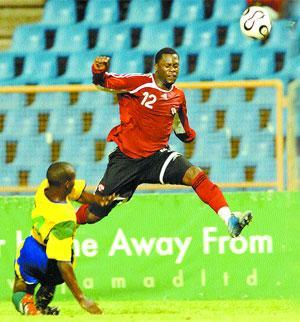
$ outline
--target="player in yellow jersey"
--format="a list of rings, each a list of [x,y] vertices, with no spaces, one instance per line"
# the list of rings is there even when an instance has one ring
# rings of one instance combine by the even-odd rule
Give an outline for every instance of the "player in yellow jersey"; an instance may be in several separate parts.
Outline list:
[[[85,204],[96,203],[101,206],[106,206],[114,200],[115,196],[101,197],[85,191],[85,180],[75,180],[75,171],[72,165],[66,162],[57,162],[50,165],[47,171],[47,178],[40,185],[35,195],[35,204],[32,214],[32,228],[31,235],[26,238],[15,261],[15,279],[12,300],[16,308],[20,313],[28,315],[44,314],[55,315],[59,313],[58,307],[50,307],[49,304],[53,298],[56,285],[65,282],[82,308],[93,314],[102,314],[101,310],[94,301],[85,297],[77,282],[73,268],[73,258],[72,245],[78,221],[71,199]],[[34,290],[39,283],[40,286],[34,298]]]

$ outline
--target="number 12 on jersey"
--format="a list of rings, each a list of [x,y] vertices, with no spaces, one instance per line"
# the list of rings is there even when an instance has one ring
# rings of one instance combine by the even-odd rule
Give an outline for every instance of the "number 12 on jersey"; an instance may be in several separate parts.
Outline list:
[[[157,101],[157,97],[153,94],[151,94],[147,91],[143,93],[144,98],[143,99],[141,103],[141,105],[145,106],[146,108],[153,109],[153,104]]]

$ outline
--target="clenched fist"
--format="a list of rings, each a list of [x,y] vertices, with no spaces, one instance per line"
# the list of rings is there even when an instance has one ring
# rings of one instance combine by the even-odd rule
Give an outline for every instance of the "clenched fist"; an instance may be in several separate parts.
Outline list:
[[[107,71],[109,66],[110,57],[104,56],[99,56],[98,58],[97,56],[93,63],[92,67],[93,73],[99,73],[99,74]]]

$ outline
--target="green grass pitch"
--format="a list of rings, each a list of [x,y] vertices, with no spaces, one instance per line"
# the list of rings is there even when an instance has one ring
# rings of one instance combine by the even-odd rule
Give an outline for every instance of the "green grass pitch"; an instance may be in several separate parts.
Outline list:
[[[36,317],[22,316],[16,312],[10,302],[0,302],[0,322],[17,322],[28,321],[45,322],[57,320],[59,322],[97,322],[95,321],[133,322],[138,321],[142,322],[149,321],[153,322],[158,321],[185,321],[218,322],[222,321],[229,322],[237,321],[242,322],[295,322],[300,321],[300,305],[299,301],[284,300],[257,300],[191,301],[113,301],[98,301],[105,313],[100,316],[92,316],[82,310],[75,301],[54,301],[53,304],[59,306],[61,310],[61,314],[55,317],[51,316],[40,316]]]

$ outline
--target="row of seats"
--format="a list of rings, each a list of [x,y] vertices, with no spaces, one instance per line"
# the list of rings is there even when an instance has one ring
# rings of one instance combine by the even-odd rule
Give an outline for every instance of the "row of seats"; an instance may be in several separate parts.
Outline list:
[[[213,49],[211,48],[199,52],[198,54],[178,51],[181,57],[181,67],[178,81],[216,80],[245,79],[274,78],[280,78],[286,83],[298,77],[300,70],[300,55],[292,58],[285,58],[279,69],[277,59],[278,53],[272,49],[268,48],[253,48],[241,53],[236,52],[232,53],[226,49],[218,48]],[[59,62],[58,55],[54,53],[43,52],[28,54],[24,60],[23,71],[19,76],[15,76],[15,60],[14,56],[4,54],[0,56],[4,58],[0,63],[0,84],[5,85],[32,84],[53,84],[76,83],[92,83],[91,65],[94,59],[100,53],[94,52],[86,52],[74,53],[69,56],[65,66],[65,71],[62,75],[58,75],[59,71]],[[111,66],[110,70],[117,73],[133,73],[137,72],[142,73],[146,72],[147,55],[139,51],[124,51],[113,54],[111,61]],[[190,72],[190,66],[189,61],[194,58],[194,70]],[[153,52],[150,60],[153,66]]]
[[[114,95],[103,91],[96,91],[94,92],[81,92],[77,97],[76,101],[72,102],[72,93],[59,92],[49,93],[36,93],[29,103],[29,95],[16,93],[0,93],[0,111],[16,109],[22,109],[25,107],[32,110],[47,111],[53,109],[69,108],[73,110],[88,108],[98,108],[104,105],[115,105]],[[194,106],[201,105],[205,111],[207,105],[211,109],[215,109],[219,108],[226,109],[233,104],[246,104],[263,106],[274,109],[276,101],[276,90],[271,87],[259,87],[255,89],[235,88],[227,88],[225,89],[215,88],[209,91],[202,90],[188,89],[184,89],[188,110]]]
[[[18,137],[26,135],[37,135],[40,133],[50,133],[54,135],[68,136],[69,135],[78,135],[86,132],[90,134],[105,138],[111,128],[119,123],[119,113],[116,106],[107,105],[103,105],[96,108],[86,106],[81,109],[68,108],[35,110],[30,109],[18,110],[11,110],[0,112],[0,121],[2,118],[2,131],[0,131],[0,137],[11,135]],[[226,129],[232,135],[244,135],[261,131],[274,133],[275,117],[275,110],[257,105],[234,104],[225,108],[220,106],[215,110],[208,105],[202,105],[196,104],[190,106],[188,113],[191,126],[202,133],[207,132],[212,132],[219,129]],[[15,125],[23,130],[20,132],[16,132]]]
[[[31,137],[27,136],[15,141],[6,141],[6,147],[13,142],[16,144],[14,157],[9,163],[5,163],[6,154],[4,148],[0,153],[1,160],[0,165],[2,176],[1,181],[5,181],[6,174],[12,169],[15,171],[27,171],[38,166],[44,172],[51,161],[58,160],[72,160],[73,164],[79,167],[85,167],[87,172],[90,167],[105,170],[108,154],[115,148],[114,144],[107,144],[103,143],[99,146],[100,141],[97,138],[87,137],[80,135],[58,140],[49,140],[48,136]],[[247,138],[241,138],[240,142],[239,153],[233,160],[230,156],[230,141],[224,135],[224,133],[214,133],[210,134],[204,134],[197,140],[192,153],[189,152],[188,159],[194,164],[205,168],[211,168],[212,174],[216,171],[215,167],[219,162],[223,167],[224,176],[230,176],[230,169],[233,169],[234,165],[240,165],[234,172],[235,181],[241,181],[242,171],[238,171],[241,165],[256,168],[270,166],[275,163],[274,152],[274,136],[265,134],[257,134]],[[185,145],[172,136],[170,147],[185,155]],[[60,152],[53,158],[53,142],[60,142]],[[43,178],[44,174],[40,177],[42,171],[36,171],[35,176],[39,177],[36,182],[29,182],[36,185]],[[271,167],[267,173],[272,171],[274,176],[274,169]],[[241,177],[238,180],[236,174]],[[218,180],[223,181],[220,177]]]
[[[120,22],[119,0],[88,0],[83,21],[81,22],[83,25],[96,26]],[[128,11],[123,23],[138,25],[143,25],[149,23],[156,23],[162,20],[163,16],[163,6],[161,0],[130,0]],[[209,3],[202,0],[174,0],[168,1],[169,17],[166,19],[171,22],[180,20],[182,24],[189,24],[190,22],[197,21],[204,19],[206,15],[206,7]],[[75,0],[48,0],[45,6],[44,15],[41,24],[48,26],[68,24],[73,24],[77,22],[76,5]],[[210,20],[225,21],[237,21],[247,5],[245,0],[235,1],[237,0],[215,0]]]
[[[174,47],[176,46],[178,50],[185,49],[191,52],[200,50],[204,48],[221,46],[229,50],[244,49],[261,46],[265,48],[273,48],[297,53],[300,49],[299,47],[300,29],[292,28],[288,20],[273,21],[272,31],[269,38],[263,43],[254,40],[243,35],[240,31],[239,22],[234,22],[230,24],[222,23],[215,21],[203,21],[191,23],[184,28],[180,28],[180,23],[163,22],[145,25],[140,29],[139,42],[133,37],[133,31],[137,29],[130,26],[123,26],[122,24],[110,25],[105,25],[91,31],[90,27],[81,24],[61,26],[57,28],[55,33],[50,36],[55,38],[50,42],[47,27],[39,24],[29,25],[25,25],[17,27],[13,36],[12,46],[10,52],[21,55],[25,53],[41,51],[45,50],[58,53],[60,56],[67,55],[73,52],[91,49],[103,54],[134,48],[144,52],[147,51],[153,52],[167,46]]]

